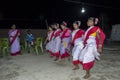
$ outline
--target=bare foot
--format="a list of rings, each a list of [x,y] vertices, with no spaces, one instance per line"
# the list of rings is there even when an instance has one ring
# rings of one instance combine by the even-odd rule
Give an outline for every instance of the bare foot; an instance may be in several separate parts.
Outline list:
[[[92,75],[88,74],[87,74],[82,78],[87,79]]]
[[[62,58],[61,61],[64,62],[65,62],[65,58]]]
[[[50,54],[50,58],[53,58],[52,54],[51,56]]]
[[[63,63],[66,61],[63,59],[58,62]]]
[[[70,61],[70,57],[68,57],[68,61]]]
[[[57,58],[55,59],[53,60],[56,61],[59,59]]]
[[[78,70],[80,68],[78,67],[74,67],[73,70]]]

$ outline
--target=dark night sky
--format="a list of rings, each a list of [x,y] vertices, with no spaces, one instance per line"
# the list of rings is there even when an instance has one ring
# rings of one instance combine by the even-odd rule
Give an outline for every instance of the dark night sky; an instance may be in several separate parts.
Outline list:
[[[115,24],[120,23],[120,3],[116,0],[82,0],[76,0],[79,1],[85,2],[98,5],[105,5],[103,6],[108,7],[109,6],[113,8],[103,8],[91,6],[85,5],[86,11],[86,13],[85,14],[81,14],[80,12],[82,5],[80,4],[78,4],[66,2],[62,0],[61,1],[57,0],[41,0],[37,1],[33,0],[28,1],[16,0],[15,1],[9,0],[5,0],[1,2],[0,3],[0,24],[1,28],[6,28],[12,24],[15,23],[21,28],[25,28],[29,27],[33,28],[34,25],[34,28],[44,28],[45,24],[45,19],[48,19],[48,23],[58,22],[62,22],[64,20],[70,23],[76,20],[81,20],[85,23],[88,17],[92,16],[99,17],[99,16],[101,13],[105,13],[108,17],[110,22],[110,24]],[[41,25],[43,26],[42,27],[37,27]],[[114,1],[114,5],[113,3]],[[117,8],[119,9],[116,9]]]

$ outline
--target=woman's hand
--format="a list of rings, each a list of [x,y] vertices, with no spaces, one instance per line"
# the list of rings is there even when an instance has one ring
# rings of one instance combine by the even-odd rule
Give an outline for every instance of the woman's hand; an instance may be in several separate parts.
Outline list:
[[[48,40],[48,37],[47,37],[44,43],[44,45],[46,45]]]
[[[98,46],[98,52],[101,53],[102,53],[102,45],[100,43]]]
[[[102,49],[100,48],[98,48],[98,52],[101,54],[102,53]]]
[[[66,49],[68,47],[68,43],[66,42],[62,42],[62,44]]]

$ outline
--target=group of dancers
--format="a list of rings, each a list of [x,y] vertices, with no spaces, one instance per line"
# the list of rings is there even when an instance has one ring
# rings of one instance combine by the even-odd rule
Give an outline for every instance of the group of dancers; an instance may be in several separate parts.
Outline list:
[[[48,29],[49,29],[47,38],[45,42],[46,44],[46,49],[48,53],[49,53],[51,57],[55,57],[54,61],[60,60],[58,59],[61,58],[61,62],[64,62],[67,57],[69,61],[70,59],[70,50],[72,45],[72,51],[73,63],[74,67],[73,70],[75,70],[79,69],[79,64],[81,64],[86,72],[85,76],[83,77],[86,79],[90,77],[90,71],[94,64],[95,60],[99,60],[100,53],[102,52],[102,48],[104,43],[105,37],[105,35],[101,28],[98,26],[96,26],[98,22],[98,18],[90,17],[87,22],[88,29],[85,31],[81,29],[80,28],[81,23],[82,22],[78,21],[73,22],[73,26],[74,30],[72,30],[67,27],[67,24],[64,20],[60,25],[57,23],[53,23],[55,24],[50,25]],[[60,28],[61,26],[61,30]]]
[[[72,56],[74,68],[72,69],[75,70],[79,69],[79,64],[81,64],[86,72],[85,76],[83,77],[86,79],[90,77],[90,71],[94,64],[95,60],[100,60],[100,54],[102,51],[103,46],[105,38],[105,35],[101,28],[98,25],[97,27],[98,20],[97,18],[91,17],[90,17],[87,22],[88,29],[85,31],[81,29],[81,23],[82,22],[78,21],[73,22],[73,26],[74,30],[71,30],[71,29],[67,27],[67,23],[63,21],[60,25],[57,23],[53,23],[55,24],[50,25],[48,29],[49,29],[46,41],[45,40],[46,45],[46,49],[48,53],[49,53],[51,57],[55,57],[54,61],[56,61],[60,59],[61,57],[61,62],[64,62],[66,57],[69,61],[71,56],[70,51],[72,47]],[[14,56],[21,54],[20,49],[20,40],[19,42],[20,31],[15,27],[17,26],[13,25],[11,30],[9,30],[9,37],[11,49],[11,55]],[[33,45],[34,36],[33,36],[29,30],[27,32],[26,41],[29,43],[28,46]],[[30,47],[28,47],[28,52],[30,52]]]

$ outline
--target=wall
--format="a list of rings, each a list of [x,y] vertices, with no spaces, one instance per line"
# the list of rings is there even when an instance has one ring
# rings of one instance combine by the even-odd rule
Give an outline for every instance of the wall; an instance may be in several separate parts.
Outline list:
[[[113,41],[120,41],[120,24],[117,24],[112,26],[111,38],[109,38]]]
[[[34,38],[41,37],[43,38],[43,42],[45,40],[47,32],[47,30],[35,29],[31,29],[32,34],[36,37]],[[0,38],[4,38],[8,37],[8,31],[10,30],[6,29],[0,29]],[[20,38],[22,44],[26,35],[26,29],[22,29],[19,31],[21,31],[21,35]]]

